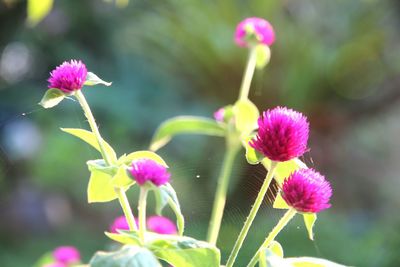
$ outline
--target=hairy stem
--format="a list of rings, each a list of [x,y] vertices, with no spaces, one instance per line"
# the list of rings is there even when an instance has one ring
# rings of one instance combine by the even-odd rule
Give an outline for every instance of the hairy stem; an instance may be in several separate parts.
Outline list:
[[[262,203],[271,181],[272,181],[277,164],[276,162],[271,162],[271,167],[266,177],[260,190],[248,216],[240,233],[235,243],[227,262],[226,267],[232,267],[240,250],[250,228]]]
[[[82,108],[87,119],[92,132],[95,136],[99,146],[101,154],[103,158],[107,165],[111,165],[112,163],[109,156],[105,150],[104,143],[97,126],[95,119],[87,102],[81,90],[77,90],[74,94]],[[130,207],[129,202],[126,196],[125,191],[121,188],[115,188],[117,195],[125,216],[128,222],[131,231],[137,230],[133,214]]]
[[[259,259],[259,253],[262,253],[262,248],[267,248],[280,232],[296,214],[297,213],[295,209],[291,208],[284,214],[284,215],[280,220],[276,226],[274,227],[258,250],[253,257],[247,267],[251,267],[255,266],[255,265]]]
[[[228,187],[233,165],[235,159],[240,147],[235,145],[229,145],[227,141],[227,145],[222,166],[221,172],[218,178],[216,194],[215,196],[212,213],[209,225],[207,241],[215,246],[218,238],[220,228],[225,206]]]

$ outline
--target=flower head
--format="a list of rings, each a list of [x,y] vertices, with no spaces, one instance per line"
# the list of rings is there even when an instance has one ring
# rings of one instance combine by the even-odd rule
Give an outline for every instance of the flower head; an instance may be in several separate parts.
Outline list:
[[[110,230],[111,233],[118,233],[117,230],[130,230],[128,222],[125,216],[120,216],[116,218],[111,225],[109,230]]]
[[[56,248],[53,252],[53,256],[56,262],[66,264],[76,263],[80,262],[80,254],[78,250],[75,247],[71,246],[63,246]]]
[[[275,34],[273,28],[269,22],[261,18],[251,17],[252,18],[247,18],[238,24],[235,33],[235,40],[236,44],[242,47],[250,47],[251,43],[262,44],[269,46],[273,44],[275,40]]]
[[[161,216],[152,216],[147,219],[147,229],[151,231],[160,234],[175,234],[177,233],[177,229],[174,223],[169,219],[165,217]]]
[[[80,61],[72,60],[69,62],[65,61],[59,66],[50,73],[50,77],[48,80],[49,84],[48,88],[56,88],[62,90],[63,92],[70,93],[76,90],[80,90],[83,86],[86,80],[87,74],[87,70],[85,64]]]
[[[332,190],[328,181],[326,181],[324,176],[312,169],[299,169],[290,175],[284,182],[282,186],[282,196],[288,205],[300,212],[309,212],[316,213],[321,211],[330,207],[329,201],[332,194]]]
[[[214,119],[218,122],[224,122],[225,109],[224,108],[220,108],[216,111],[215,111],[213,115],[214,115]]]
[[[132,164],[131,173],[133,177],[139,185],[143,185],[148,181],[153,183],[154,185],[159,186],[164,184],[168,182],[170,178],[170,174],[167,170],[166,167],[152,160],[148,159],[141,159],[133,162]]]
[[[301,156],[306,152],[309,133],[309,124],[306,117],[300,113],[284,107],[278,107],[264,112],[258,120],[259,129],[256,138],[250,141],[250,146],[263,154],[271,160],[281,162],[286,161]]]

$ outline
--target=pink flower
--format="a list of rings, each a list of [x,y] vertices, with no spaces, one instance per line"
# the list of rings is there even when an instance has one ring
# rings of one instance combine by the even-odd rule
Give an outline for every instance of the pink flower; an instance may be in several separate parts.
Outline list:
[[[85,64],[80,61],[72,60],[69,62],[65,61],[59,66],[50,73],[50,77],[48,80],[49,84],[48,88],[56,88],[61,90],[67,93],[71,93],[76,90],[80,90],[83,86],[86,80],[87,70]]]
[[[79,263],[80,261],[80,254],[78,250],[75,247],[71,246],[63,246],[56,248],[53,252],[53,256],[56,261],[56,262],[64,264]]]
[[[248,47],[254,44],[264,44],[268,46],[272,45],[275,40],[275,35],[274,30],[270,23],[264,19],[255,17],[250,17],[252,18],[247,18],[238,24],[235,34],[235,40],[236,44],[242,47]]]
[[[149,181],[150,182],[157,186],[160,186],[168,182],[170,178],[170,174],[167,170],[166,167],[152,160],[148,159],[141,159],[133,162],[132,163],[131,173],[133,177],[139,185],[142,185]]]
[[[307,212],[316,213],[321,211],[330,207],[329,201],[332,195],[332,190],[328,181],[326,181],[324,176],[312,169],[299,169],[290,175],[284,182],[282,186],[282,196],[288,205],[300,212]]]
[[[177,229],[175,223],[174,223],[169,219],[165,217],[161,216],[152,216],[147,219],[147,229],[151,231],[160,234],[177,234]]]
[[[225,112],[224,108],[219,108],[218,110],[213,113],[215,114],[213,114],[216,121],[219,122],[224,122],[224,118]]]
[[[281,162],[287,161],[300,156],[306,152],[309,133],[309,124],[306,117],[300,113],[284,107],[277,107],[273,109],[265,111],[258,120],[259,129],[256,137],[249,142],[250,146],[263,154],[271,160]]]
[[[130,230],[129,226],[128,221],[127,221],[125,216],[118,216],[113,222],[109,229],[111,233],[118,233],[117,230]]]

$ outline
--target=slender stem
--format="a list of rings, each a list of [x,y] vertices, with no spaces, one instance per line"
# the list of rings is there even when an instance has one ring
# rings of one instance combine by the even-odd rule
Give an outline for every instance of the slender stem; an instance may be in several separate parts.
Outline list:
[[[81,90],[77,90],[75,93],[75,96],[80,104],[82,108],[87,119],[91,129],[97,140],[100,150],[101,153],[108,166],[112,163],[110,159],[108,154],[107,154],[105,149],[103,140],[101,136],[95,121],[94,117],[88,104]]]
[[[142,243],[143,244],[144,244],[145,240],[144,236],[146,231],[146,206],[148,189],[142,186],[140,189],[139,201],[138,205],[139,223],[139,238]]]
[[[242,81],[241,85],[239,98],[240,100],[244,100],[248,99],[248,96],[250,89],[251,82],[254,74],[256,63],[256,51],[255,47],[251,47],[249,51],[249,54],[246,67]]]
[[[276,237],[280,232],[296,214],[297,213],[295,209],[291,208],[284,214],[284,215],[280,220],[278,223],[269,234],[262,245],[261,246],[255,254],[251,260],[247,267],[251,267],[255,266],[255,265],[259,259],[259,252],[260,254],[263,248],[267,248],[269,245]]]
[[[232,267],[235,261],[239,251],[253,222],[260,207],[267,191],[271,181],[272,181],[277,164],[277,162],[271,161],[271,167],[267,175],[259,192],[252,208],[237,239],[230,255],[227,262],[226,267]]]
[[[123,188],[117,187],[116,186],[115,190],[118,196],[118,199],[128,223],[130,231],[137,231],[138,229],[136,224],[135,219],[132,213],[132,211],[128,200]]]
[[[220,228],[225,206],[228,187],[234,161],[238,152],[240,147],[236,145],[230,145],[227,141],[227,144],[223,162],[222,167],[217,183],[217,188],[213,206],[213,208],[208,231],[208,242],[214,245],[216,244],[218,237]]]
[[[75,96],[80,104],[83,110],[92,131],[95,136],[99,146],[101,154],[107,165],[111,165],[111,161],[105,149],[103,140],[98,129],[95,119],[87,102],[87,101],[80,89],[75,92]],[[118,196],[119,201],[123,210],[125,216],[128,222],[131,231],[137,230],[137,229],[132,211],[130,207],[129,202],[126,196],[125,191],[121,188],[116,187],[115,190]]]

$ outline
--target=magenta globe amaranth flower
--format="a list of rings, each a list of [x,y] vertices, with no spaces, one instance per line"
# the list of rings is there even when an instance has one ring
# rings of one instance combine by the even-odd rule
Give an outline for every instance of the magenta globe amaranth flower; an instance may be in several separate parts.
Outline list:
[[[125,216],[120,216],[116,218],[111,225],[109,230],[110,230],[111,233],[118,233],[117,230],[130,230],[128,222]]]
[[[315,213],[319,212],[330,207],[329,201],[332,195],[332,190],[328,181],[326,181],[324,176],[312,169],[299,169],[290,175],[284,182],[282,186],[282,196],[288,205],[300,212]]]
[[[263,154],[272,161],[282,162],[287,161],[300,156],[306,152],[309,133],[309,124],[306,117],[300,113],[284,107],[277,107],[273,109],[265,111],[258,120],[259,129],[255,138],[249,142],[250,146]]]
[[[71,60],[70,62],[65,61],[59,66],[50,73],[50,77],[48,80],[49,83],[48,88],[56,88],[61,90],[67,93],[71,93],[82,88],[86,80],[87,74],[87,70],[85,64],[80,61],[75,60]]]
[[[177,229],[175,223],[174,223],[168,218],[161,216],[152,216],[147,219],[147,227],[150,231],[161,234],[177,234]]]
[[[248,47],[254,44],[263,44],[269,46],[273,44],[275,40],[275,35],[274,30],[270,23],[264,19],[256,17],[250,17],[252,18],[247,18],[239,23],[236,29],[235,34],[235,40],[236,44],[242,47]]]
[[[168,182],[170,178],[170,174],[167,170],[166,167],[152,160],[148,159],[141,159],[132,162],[131,174],[138,184],[141,185],[145,184],[146,182],[150,182],[157,186],[160,186]]]
[[[66,264],[79,263],[81,258],[80,255],[79,251],[74,247],[72,246],[63,246],[56,248],[53,252],[53,256],[56,262]]]

